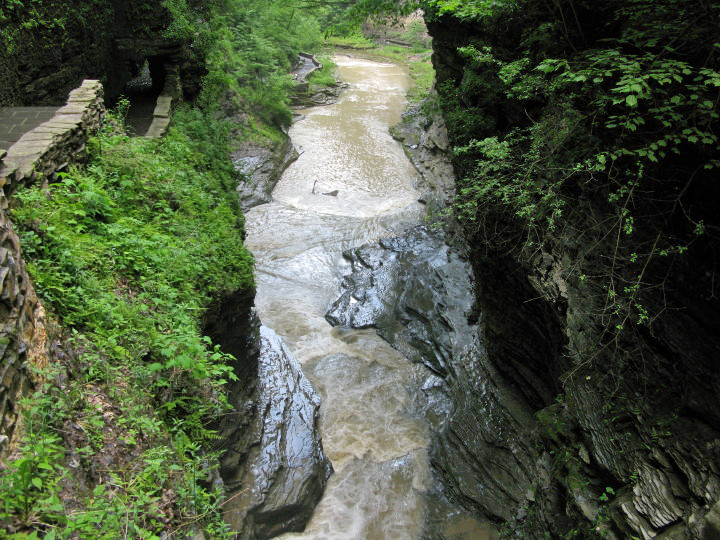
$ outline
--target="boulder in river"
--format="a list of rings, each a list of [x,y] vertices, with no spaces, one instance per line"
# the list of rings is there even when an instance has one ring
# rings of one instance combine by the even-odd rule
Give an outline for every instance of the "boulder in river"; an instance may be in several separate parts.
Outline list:
[[[237,190],[242,210],[246,211],[255,206],[269,202],[272,198],[272,191],[289,165],[295,161],[299,155],[288,137],[284,137],[283,142],[271,148],[267,148],[249,144],[233,151],[232,158],[235,169],[245,178],[238,185]]]
[[[259,412],[251,428],[257,443],[250,448],[248,459],[234,472],[241,490],[226,511],[226,519],[234,527],[243,526],[244,538],[270,538],[285,532],[302,530],[323,493],[326,482],[332,471],[332,466],[323,452],[322,445],[315,427],[320,403],[320,399],[303,373],[297,360],[273,330],[263,326],[260,330],[261,339],[256,400]]]
[[[474,292],[475,288],[472,267],[462,253],[448,246],[440,233],[432,232],[425,227],[417,227],[400,236],[346,251],[344,255],[352,265],[352,273],[344,278],[342,294],[325,316],[331,324],[359,328],[375,327],[380,335],[411,360],[423,363],[439,376],[432,386],[442,385],[452,404],[450,412],[433,433],[431,463],[451,492],[468,506],[489,517],[510,517],[507,513],[525,494],[532,481],[531,472],[537,456],[530,439],[521,430],[532,422],[532,411],[521,405],[514,392],[502,379],[489,361],[481,341]]]

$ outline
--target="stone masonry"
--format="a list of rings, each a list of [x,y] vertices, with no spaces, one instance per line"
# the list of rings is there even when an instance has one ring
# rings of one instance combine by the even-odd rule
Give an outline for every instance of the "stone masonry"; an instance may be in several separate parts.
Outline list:
[[[56,111],[53,117],[25,134],[6,151],[0,151],[0,458],[6,453],[18,421],[18,401],[32,384],[27,365],[42,366],[48,362],[48,344],[44,310],[36,295],[22,256],[20,241],[8,216],[8,199],[18,186],[43,181],[72,162],[81,160],[85,154],[85,146],[90,132],[100,127],[104,117],[103,88],[99,81],[85,80],[81,86],[71,92],[67,104]]]
[[[16,142],[24,134],[52,118],[59,107],[7,107],[0,109],[0,149],[6,150]]]
[[[103,88],[100,82],[95,80],[85,80],[81,86],[70,92],[67,104],[57,110],[53,117],[25,134],[9,148],[0,168],[0,184],[8,197],[20,184],[28,184],[40,178],[45,178],[66,167],[70,162],[82,160],[85,154],[85,145],[89,132],[99,128],[104,117]]]

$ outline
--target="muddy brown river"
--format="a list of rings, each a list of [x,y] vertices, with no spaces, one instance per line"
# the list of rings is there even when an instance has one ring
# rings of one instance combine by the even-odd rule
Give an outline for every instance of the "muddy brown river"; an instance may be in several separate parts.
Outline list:
[[[303,110],[305,117],[294,124],[289,133],[301,156],[288,168],[273,193],[273,202],[252,209],[246,214],[247,245],[256,258],[257,289],[256,306],[264,324],[274,329],[290,347],[323,400],[319,426],[326,454],[335,468],[324,495],[304,533],[286,534],[282,538],[332,539],[343,538],[383,539],[415,539],[421,536],[425,511],[423,497],[430,480],[427,458],[428,429],[423,421],[409,414],[413,392],[428,375],[424,367],[411,363],[370,330],[333,329],[323,318],[328,306],[338,295],[342,276],[350,271],[341,251],[383,237],[395,235],[418,223],[423,213],[414,184],[418,176],[399,144],[389,135],[388,128],[399,122],[410,80],[402,68],[395,65],[339,56],[335,59],[342,80],[350,84],[337,104]]]

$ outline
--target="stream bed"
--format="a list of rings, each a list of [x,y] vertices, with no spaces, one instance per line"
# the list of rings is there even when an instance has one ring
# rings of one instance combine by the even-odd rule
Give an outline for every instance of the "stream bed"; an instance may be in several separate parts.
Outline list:
[[[319,427],[325,452],[335,467],[323,497],[304,533],[285,534],[282,538],[313,538],[416,539],[422,535],[425,512],[424,495],[431,483],[427,454],[429,428],[421,417],[413,414],[416,393],[431,373],[423,366],[409,361],[379,337],[373,329],[332,328],[323,316],[339,294],[341,279],[351,269],[342,256],[343,251],[380,238],[396,235],[419,222],[424,212],[416,189],[417,173],[387,129],[399,121],[410,81],[403,69],[395,65],[342,56],[335,57],[342,80],[350,85],[335,105],[307,109],[289,133],[301,156],[289,167],[274,190],[272,201],[246,212],[247,246],[255,256],[257,288],[256,305],[260,318],[286,342],[322,399]]]

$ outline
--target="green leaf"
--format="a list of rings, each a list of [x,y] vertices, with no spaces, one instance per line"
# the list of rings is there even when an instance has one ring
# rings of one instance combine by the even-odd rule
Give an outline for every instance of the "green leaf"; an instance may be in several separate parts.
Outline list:
[[[31,482],[36,488],[41,489],[42,487],[42,481],[40,478],[36,477],[35,477],[33,478],[32,478]]]
[[[628,106],[632,107],[636,107],[638,103],[638,100],[636,95],[632,95],[632,94],[627,96],[625,100]]]

